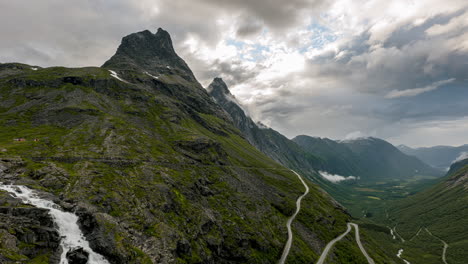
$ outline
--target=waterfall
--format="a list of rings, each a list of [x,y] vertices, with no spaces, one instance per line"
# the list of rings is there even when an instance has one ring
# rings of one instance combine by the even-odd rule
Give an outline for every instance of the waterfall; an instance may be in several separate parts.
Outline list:
[[[30,189],[24,186],[18,185],[4,185],[0,182],[0,189],[8,192],[14,195],[14,197],[21,199],[25,203],[30,204],[36,207],[49,210],[49,214],[52,216],[53,220],[58,228],[58,232],[61,237],[60,245],[63,250],[61,255],[60,264],[67,264],[69,263],[66,257],[67,252],[72,251],[78,248],[81,248],[89,254],[88,259],[88,264],[109,264],[109,262],[101,255],[95,252],[90,248],[89,243],[80,229],[78,225],[78,216],[72,213],[62,211],[60,207],[53,202],[41,198]]]

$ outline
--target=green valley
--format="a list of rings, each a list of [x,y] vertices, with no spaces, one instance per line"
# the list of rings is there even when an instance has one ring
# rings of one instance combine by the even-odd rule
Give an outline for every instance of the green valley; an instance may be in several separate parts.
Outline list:
[[[56,67],[42,68],[14,63],[0,65],[0,148],[0,183],[29,186],[41,196],[52,200],[66,211],[75,213],[79,218],[79,225],[94,251],[102,255],[111,263],[273,263],[278,260],[287,238],[286,221],[296,208],[295,202],[304,189],[296,175],[249,144],[232,120],[199,84],[186,64],[174,51],[169,34],[160,28],[156,34],[146,31],[132,34],[124,38],[115,56],[101,67],[73,68]],[[62,251],[52,219],[45,214],[40,220],[34,217],[36,211],[47,212],[21,203],[6,191],[0,191],[0,235],[0,262],[5,263],[58,263]],[[317,259],[323,246],[344,230],[351,219],[347,212],[317,185],[308,181],[310,192],[302,202],[302,208],[292,227],[296,234],[287,263],[313,262]],[[365,244],[374,258],[384,262],[388,259],[371,239],[366,239]],[[345,241],[347,257],[361,256],[359,249]],[[340,258],[342,253],[336,252],[330,258]]]
[[[235,124],[251,143],[264,153],[286,166],[298,171],[324,189],[346,209],[360,225],[367,236],[381,246],[383,253],[398,263],[406,261],[413,263],[440,263],[445,240],[449,237],[460,237],[461,241],[454,242],[455,246],[452,252],[447,254],[447,263],[457,263],[466,258],[457,247],[465,242],[462,238],[466,237],[465,226],[459,219],[466,214],[463,197],[467,192],[459,187],[443,195],[440,190],[453,175],[462,166],[455,164],[446,177],[441,177],[443,172],[426,164],[415,157],[405,154],[389,143],[375,138],[360,138],[342,141],[336,141],[324,138],[315,138],[307,136],[299,136],[290,140],[276,131],[261,124],[256,124],[246,113],[222,80],[218,78],[214,80],[208,88],[209,92],[233,119]],[[462,223],[453,226],[454,232],[446,229],[450,222]],[[439,221],[441,226],[432,226],[427,223]],[[348,259],[338,261],[338,263],[355,263]],[[344,250],[339,242],[336,250]],[[427,211],[431,215],[425,215],[419,210]],[[414,234],[421,230],[418,236]],[[441,237],[441,232],[447,232]]]
[[[389,142],[375,137],[359,136],[340,140],[302,135],[290,138],[254,119],[221,78],[217,76],[205,89],[188,65],[176,52],[168,32],[159,28],[156,33],[146,30],[125,36],[113,56],[100,67],[42,67],[19,63],[0,63],[0,263],[58,264],[225,263],[296,263],[461,264],[467,261],[468,233],[468,162],[464,146],[454,147],[411,148],[403,145],[396,147]],[[384,97],[388,99],[415,96],[395,89]],[[266,105],[271,103],[259,97],[251,97]],[[431,86],[418,91],[433,91],[439,86]],[[443,177],[449,163],[451,168]]]

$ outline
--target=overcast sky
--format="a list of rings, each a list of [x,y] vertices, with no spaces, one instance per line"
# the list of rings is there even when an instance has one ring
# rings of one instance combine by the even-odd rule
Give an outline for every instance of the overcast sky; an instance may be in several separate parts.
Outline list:
[[[111,0],[86,0],[74,1],[52,0],[0,0],[0,62],[21,62],[42,66],[99,66],[114,53],[124,35],[146,29],[155,32],[159,26],[171,32],[176,50],[187,62],[201,83],[207,86],[213,77],[220,76],[226,81],[232,92],[247,109],[252,117],[290,137],[302,134],[338,139],[365,136],[376,136],[397,144],[406,144],[410,146],[459,145],[468,143],[468,0],[335,0]]]

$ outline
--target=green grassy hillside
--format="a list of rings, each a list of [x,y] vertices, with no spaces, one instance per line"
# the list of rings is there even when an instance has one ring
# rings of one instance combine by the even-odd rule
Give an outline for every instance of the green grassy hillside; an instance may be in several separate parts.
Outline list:
[[[414,157],[406,155],[389,143],[383,140],[375,138],[363,138],[351,140],[340,141],[336,141],[325,138],[317,138],[306,136],[297,136],[293,140],[307,152],[322,158],[324,164],[323,169],[329,173],[338,174],[344,176],[352,176],[359,177],[361,182],[376,183],[376,182],[397,179],[408,179],[418,175],[427,176],[441,176],[442,173],[426,164]]]
[[[452,168],[440,183],[431,188],[394,203],[389,209],[387,217],[382,217],[382,222],[394,227],[395,225],[398,233],[405,241],[398,246],[405,249],[406,255],[406,259],[413,263],[442,263],[442,254],[445,241],[448,245],[446,253],[446,259],[447,263],[465,263],[468,256],[465,249],[468,247],[468,233],[466,227],[468,224],[468,194],[467,190],[468,186],[468,160],[465,160],[452,165]]]
[[[294,174],[260,152],[246,141],[231,120],[196,81],[185,63],[175,55],[167,32],[160,31],[150,37],[147,32],[135,33],[125,38],[122,45],[132,45],[131,49],[124,47],[119,48],[116,59],[105,64],[105,68],[92,67],[84,68],[35,68],[22,64],[0,64],[0,182],[22,184],[43,192],[67,210],[74,210],[80,217],[80,224],[94,249],[105,256],[113,263],[275,263],[279,257],[287,238],[286,221],[296,208],[295,201],[304,191],[301,183]],[[344,230],[350,218],[330,197],[315,185],[309,182],[311,192],[304,198],[301,212],[293,225],[295,236],[288,263],[309,263],[315,261],[325,244]],[[29,226],[0,225],[0,234],[7,236],[12,243],[0,243],[0,257],[4,264],[21,260],[25,263],[54,263],[55,247],[29,241],[22,235]],[[7,219],[17,219],[9,212],[24,205],[10,201],[8,193],[0,192],[0,215]],[[169,49],[163,52],[132,54],[144,48]],[[360,252],[350,245],[349,256],[359,258]],[[367,245],[371,250],[376,247],[370,240]],[[17,223],[30,221],[27,215]]]

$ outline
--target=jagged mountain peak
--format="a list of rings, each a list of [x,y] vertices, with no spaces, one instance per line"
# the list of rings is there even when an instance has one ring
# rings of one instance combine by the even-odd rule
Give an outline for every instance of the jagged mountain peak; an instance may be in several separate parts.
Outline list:
[[[215,98],[221,95],[231,95],[231,94],[226,84],[221,77],[217,77],[215,78],[214,78],[210,85],[209,85],[207,89],[209,93],[213,95]]]
[[[115,55],[125,55],[136,59],[146,55],[147,59],[158,57],[156,58],[161,59],[170,58],[176,56],[178,57],[174,50],[171,38],[168,32],[160,28],[154,35],[151,31],[147,30],[130,34],[124,37],[123,38],[119,47]]]
[[[171,50],[174,51],[172,43],[172,40],[169,33],[165,30],[159,27],[155,35],[156,39],[158,39],[163,47],[167,47],[166,48]]]
[[[212,82],[213,83],[222,84],[226,86],[227,86],[221,77],[215,77]]]
[[[275,263],[279,255],[269,253],[280,252],[286,239],[285,226],[298,196],[305,186],[294,173],[276,163],[250,145],[233,122],[238,122],[250,129],[252,137],[265,141],[266,151],[279,161],[301,163],[301,154],[278,153],[278,145],[292,144],[274,130],[259,130],[253,122],[229,96],[225,96],[226,107],[232,107],[239,119],[229,117],[198,83],[185,80],[184,63],[173,51],[168,33],[161,30],[155,34],[149,31],[138,32],[125,37],[115,55],[101,68],[94,67],[78,68],[53,67],[42,69],[25,66],[0,67],[0,96],[4,102],[0,118],[0,143],[2,147],[0,165],[0,181],[22,184],[50,193],[47,197],[69,208],[74,207],[81,223],[88,220],[93,226],[83,224],[83,232],[96,237],[88,245],[115,264],[168,263],[175,259],[180,262],[221,263]],[[7,234],[8,245],[0,242],[0,263],[39,259],[47,263],[59,258],[61,250],[59,246],[62,236],[50,228],[54,222],[47,219],[36,225],[38,212],[25,208],[18,199],[10,202],[12,196],[0,191],[0,202],[4,208],[0,214],[0,236]],[[327,221],[333,224],[333,230],[323,232],[323,222],[296,218],[297,224],[304,226],[294,239],[300,245],[325,244],[335,231],[344,229],[351,218],[327,195],[311,185],[309,196],[303,199],[301,213],[310,215],[326,213]],[[319,251],[299,248],[292,251],[289,258],[313,262]],[[28,240],[20,234],[28,228]],[[29,244],[30,237],[40,244]],[[15,247],[21,243],[28,247]],[[25,95],[18,101],[18,94]],[[70,184],[77,181],[85,184]],[[49,239],[40,239],[45,234]]]
[[[236,96],[232,95],[225,82],[220,77],[216,77],[206,89],[209,94],[223,107],[228,104],[231,109],[231,106],[234,110],[227,112],[231,113],[233,111],[238,112],[242,116],[248,116],[248,113],[235,97]],[[251,120],[247,121],[253,125],[256,124]],[[247,117],[242,117],[243,119]],[[251,118],[246,118],[249,119]]]
[[[169,33],[162,28],[158,28],[157,32],[153,34],[151,31],[147,30],[131,34],[123,38],[122,43],[122,48],[143,48],[140,50],[135,50],[135,52],[141,52],[148,51],[161,53],[165,52],[169,55],[174,55],[175,51],[173,47],[172,40]],[[144,44],[148,44],[147,47],[143,46]]]
[[[122,70],[132,70],[148,72],[154,75],[163,74],[176,74],[190,81],[196,81],[195,77],[190,69],[183,59],[179,57],[175,51],[170,34],[161,28],[158,28],[157,32],[153,34],[151,31],[147,30],[142,31],[125,36],[122,40],[115,54],[109,60],[104,63],[102,67],[106,68]]]

